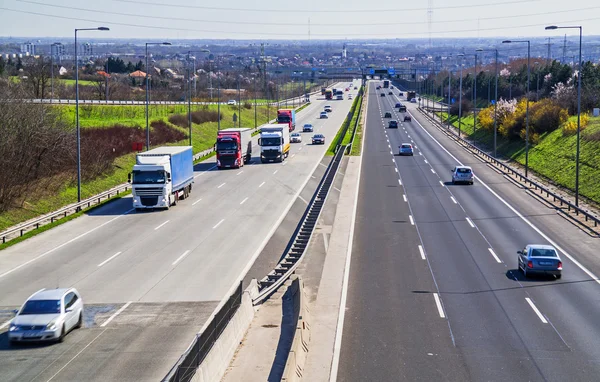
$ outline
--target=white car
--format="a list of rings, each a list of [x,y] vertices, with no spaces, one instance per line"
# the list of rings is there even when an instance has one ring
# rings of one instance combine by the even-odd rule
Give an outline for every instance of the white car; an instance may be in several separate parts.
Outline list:
[[[62,342],[66,334],[73,329],[81,327],[83,322],[83,302],[79,293],[73,288],[59,288],[55,289],[43,289],[31,295],[19,310],[15,311],[16,315],[10,322],[8,333],[8,339],[10,343],[21,341],[55,341]]]
[[[229,100],[227,103],[227,105],[235,105],[237,104],[236,100]]]
[[[452,171],[451,169],[452,175],[452,183],[455,184],[460,183],[473,184],[474,180],[474,175],[471,167],[467,166],[456,166]]]
[[[290,142],[293,143],[301,143],[302,141],[302,137],[300,133],[294,133],[290,134]]]
[[[327,119],[328,117],[328,116],[327,112],[324,111],[320,113],[320,119]]]

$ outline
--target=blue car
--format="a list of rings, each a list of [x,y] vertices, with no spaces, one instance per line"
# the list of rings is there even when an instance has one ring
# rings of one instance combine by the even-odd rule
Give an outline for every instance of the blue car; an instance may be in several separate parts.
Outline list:
[[[303,127],[303,132],[313,132],[314,128],[312,124],[305,124]]]
[[[404,143],[399,146],[399,155],[402,156],[406,155],[411,156],[415,155],[414,154],[412,145],[409,143]]]

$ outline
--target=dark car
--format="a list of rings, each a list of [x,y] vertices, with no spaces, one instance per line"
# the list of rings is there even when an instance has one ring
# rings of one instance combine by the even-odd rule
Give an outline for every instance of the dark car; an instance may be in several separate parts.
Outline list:
[[[399,108],[403,105],[400,103],[396,103],[395,106],[395,108]]]
[[[385,93],[381,93],[380,95],[381,97],[385,97]]]
[[[312,144],[325,144],[325,136],[322,134],[314,134],[312,138]]]
[[[390,112],[386,112],[384,115],[384,118],[391,118],[392,116]]]
[[[404,93],[403,92],[399,92],[399,96],[404,96]]]
[[[409,115],[405,115],[404,117],[404,121],[407,122],[411,122],[412,120],[411,116]]]
[[[395,120],[390,120],[388,124],[388,128],[398,128],[398,122]]]
[[[394,92],[390,91],[389,90],[388,95],[393,95],[393,93]]]

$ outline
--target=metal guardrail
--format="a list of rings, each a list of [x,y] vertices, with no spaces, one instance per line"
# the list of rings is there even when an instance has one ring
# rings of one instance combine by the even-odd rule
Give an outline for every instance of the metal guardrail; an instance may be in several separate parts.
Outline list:
[[[485,161],[500,169],[503,173],[507,173],[515,177],[525,184],[546,195],[547,198],[552,198],[554,203],[559,202],[562,209],[565,205],[570,213],[573,210],[576,216],[582,215],[586,223],[591,221],[596,228],[600,222],[600,219],[553,192],[542,185],[532,180],[513,168],[503,163],[471,143],[460,137],[450,132],[445,125],[440,126],[440,123],[430,116],[421,108],[418,110],[431,121],[435,124],[434,125],[448,136],[469,150],[473,152]]]
[[[188,348],[169,372],[162,382],[188,382],[192,379],[201,363],[206,357],[221,334],[237,311],[242,302],[242,281],[239,285],[221,308],[214,315],[208,322],[204,330],[197,334]]]
[[[268,275],[258,282],[259,288],[259,292],[257,296],[253,298],[253,304],[257,305],[266,299],[284,283],[294,272],[307,247],[329,192],[345,151],[345,147],[339,147],[333,159],[330,163],[325,173],[302,218],[302,222],[293,237],[293,243],[287,251],[285,255]]]

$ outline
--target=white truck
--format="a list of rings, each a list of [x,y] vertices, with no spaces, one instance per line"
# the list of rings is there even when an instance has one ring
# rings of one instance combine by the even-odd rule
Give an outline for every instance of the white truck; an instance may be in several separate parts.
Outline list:
[[[145,209],[163,208],[167,209],[171,206],[176,204],[179,199],[185,199],[190,194],[194,180],[193,171],[193,155],[191,146],[166,146],[157,148],[137,154],[133,171],[129,175],[129,180],[132,184],[133,206],[136,210]]]
[[[289,126],[286,124],[268,124],[261,127],[260,132],[259,144],[261,147],[261,163],[270,162],[283,162],[289,154],[290,146],[290,139]]]

